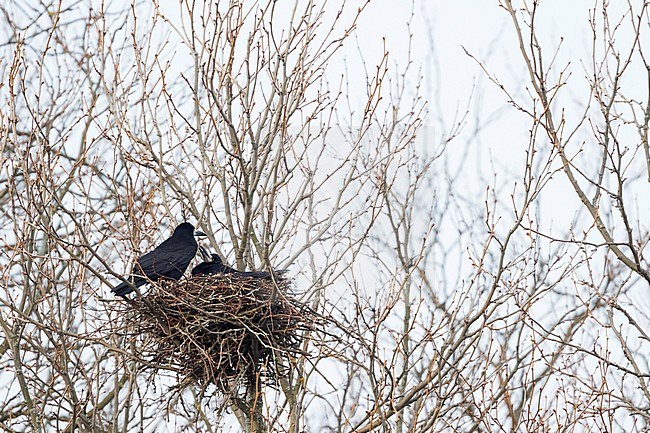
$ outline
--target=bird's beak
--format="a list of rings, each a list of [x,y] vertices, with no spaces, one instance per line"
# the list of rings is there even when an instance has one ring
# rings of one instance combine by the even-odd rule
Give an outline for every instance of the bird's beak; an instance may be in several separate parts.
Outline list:
[[[207,235],[203,232],[199,230],[197,230],[194,232],[194,236],[197,237],[207,237]]]
[[[203,246],[199,246],[199,251],[201,256],[203,260],[208,261],[212,260],[211,259],[209,251],[204,247]]]

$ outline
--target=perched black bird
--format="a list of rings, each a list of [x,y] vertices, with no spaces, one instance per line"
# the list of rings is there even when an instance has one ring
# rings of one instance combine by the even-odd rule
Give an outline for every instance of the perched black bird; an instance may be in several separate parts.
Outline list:
[[[224,264],[219,255],[214,253],[210,254],[202,247],[200,247],[200,251],[205,261],[194,267],[191,272],[192,276],[219,274],[233,274],[239,277],[248,278],[266,279],[271,278],[272,274],[264,271],[248,271],[250,272],[239,271]],[[282,270],[278,271],[274,271],[272,275],[279,276],[288,271],[286,270]]]
[[[182,276],[197,252],[198,244],[194,236],[205,236],[204,232],[196,231],[191,223],[185,222],[176,227],[171,237],[164,241],[152,251],[141,256],[134,266],[129,283],[124,282],[112,288],[114,295],[123,296],[132,292],[133,286],[139,287],[149,282],[164,279],[179,280]]]

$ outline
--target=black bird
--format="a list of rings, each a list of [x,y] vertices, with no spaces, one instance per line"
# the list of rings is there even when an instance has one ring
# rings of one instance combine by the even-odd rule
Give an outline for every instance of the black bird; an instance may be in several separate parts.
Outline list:
[[[164,279],[179,280],[196,254],[198,248],[198,244],[194,236],[205,236],[204,232],[196,231],[191,223],[185,222],[176,227],[171,237],[164,241],[152,251],[141,256],[134,266],[130,279],[130,283],[124,282],[112,288],[114,295],[123,296],[133,292],[133,286],[139,287],[153,281]]]
[[[200,251],[205,261],[194,267],[191,272],[192,276],[196,276],[218,274],[233,274],[239,277],[248,278],[266,279],[271,278],[272,274],[264,271],[248,271],[250,272],[239,271],[224,264],[219,255],[214,253],[210,254],[202,247],[200,247]],[[272,275],[279,276],[287,272],[287,270],[282,270],[278,271],[274,271]]]

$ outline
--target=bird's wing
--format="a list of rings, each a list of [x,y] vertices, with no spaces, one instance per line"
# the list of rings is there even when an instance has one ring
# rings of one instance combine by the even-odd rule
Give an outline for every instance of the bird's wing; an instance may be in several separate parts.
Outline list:
[[[238,271],[235,269],[225,264],[221,263],[217,264],[215,264],[217,269],[220,270],[218,271],[225,274],[232,273],[240,273],[240,271]]]
[[[212,271],[212,263],[210,262],[202,262],[193,268],[191,272],[192,276],[201,275],[208,275],[216,273]]]
[[[163,242],[155,249],[139,258],[137,262],[141,272],[149,278],[164,277],[178,272],[183,273],[195,255],[197,250],[197,246],[186,242],[177,242],[176,239],[170,238]]]

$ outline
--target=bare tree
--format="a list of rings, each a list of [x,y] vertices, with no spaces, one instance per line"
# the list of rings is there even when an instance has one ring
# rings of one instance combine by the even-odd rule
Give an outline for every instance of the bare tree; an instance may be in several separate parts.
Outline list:
[[[292,266],[299,290],[315,310],[322,310],[325,292],[355,262],[385,197],[374,178],[381,169],[390,168],[414,137],[421,105],[417,100],[405,118],[378,117],[378,110],[392,111],[381,101],[386,90],[386,58],[367,82],[367,100],[360,110],[347,111],[342,83],[328,81],[327,64],[351,33],[364,6],[349,13],[309,1],[292,4],[223,2],[182,3],[179,10],[169,11],[157,2],[126,7],[78,3],[69,7],[61,1],[26,10],[15,4],[4,8],[5,33],[4,96],[8,109],[3,112],[4,191],[5,253],[3,309],[3,364],[8,385],[1,417],[7,430],[156,430],[162,422],[181,429],[197,423],[212,431],[219,422],[221,411],[208,411],[210,397],[198,388],[159,393],[174,384],[173,373],[145,374],[151,365],[133,345],[121,321],[129,315],[113,307],[115,300],[103,299],[109,288],[129,267],[133,259],[153,245],[180,220],[196,220],[209,235],[211,246],[241,269]],[[295,373],[283,379],[275,402],[263,402],[261,389],[248,396],[226,395],[224,399],[245,431],[278,430],[301,431],[307,386],[305,376],[315,373],[316,358],[291,359]],[[376,131],[399,128],[408,131],[398,138],[383,139],[369,147]]]
[[[477,56],[476,65],[504,95],[510,112],[529,123],[530,134],[519,147],[524,157],[502,176],[476,176],[480,198],[467,192],[468,158],[482,133],[477,105],[467,104],[448,125],[428,117],[422,93],[428,69],[418,70],[413,61],[393,66],[388,52],[374,65],[364,63],[365,81],[351,82],[332,68],[371,2],[345,5],[306,0],[291,2],[254,1],[108,4],[87,1],[3,5],[0,32],[0,98],[2,277],[0,301],[0,427],[6,431],[336,431],[340,432],[515,431],[647,431],[650,411],[647,301],[648,265],[643,253],[649,237],[644,198],[650,173],[648,136],[650,71],[644,45],[648,31],[648,4],[630,1],[624,9],[599,1],[585,16],[592,33],[592,52],[575,62],[561,64],[562,43],[551,45],[537,14],[546,1],[500,1],[509,22],[526,84],[504,82]],[[303,350],[281,357],[287,373],[274,385],[262,383],[244,393],[235,383],[231,391],[184,381],[184,373],[150,358],[129,304],[108,295],[136,258],[168,235],[184,219],[197,223],[208,235],[209,246],[238,269],[289,268],[297,296],[322,318],[322,327],[303,334]],[[574,193],[576,217],[559,230],[548,225],[543,212],[558,183]],[[586,82],[589,91],[578,103],[574,97]],[[348,96],[363,87],[363,102]],[[455,162],[451,142],[464,158]]]

